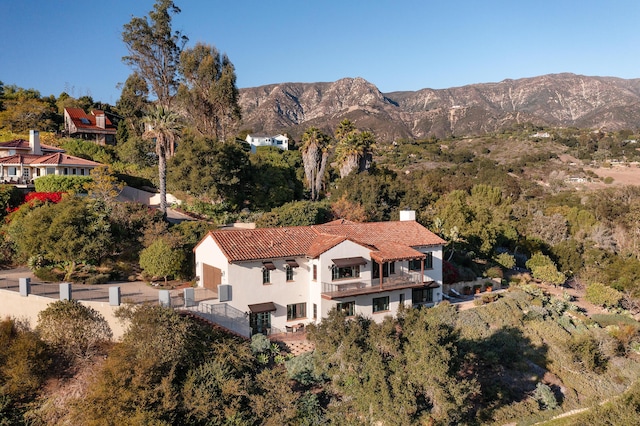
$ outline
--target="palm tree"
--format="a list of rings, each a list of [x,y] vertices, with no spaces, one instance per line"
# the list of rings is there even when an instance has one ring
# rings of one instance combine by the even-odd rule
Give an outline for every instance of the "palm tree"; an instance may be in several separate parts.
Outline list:
[[[166,165],[167,157],[173,156],[176,139],[181,128],[179,116],[174,112],[157,105],[144,117],[143,121],[146,129],[143,135],[143,140],[154,139],[156,146],[156,153],[158,157],[159,181],[160,203],[160,210],[166,219],[167,206],[166,195]]]
[[[336,161],[338,165],[341,179],[345,177],[353,171],[356,170],[360,172],[368,170],[372,161],[372,148],[375,141],[375,136],[369,131],[359,132],[352,127],[352,130],[345,132],[344,122],[349,120],[343,120],[336,131],[336,136],[339,142],[336,148]]]
[[[320,190],[322,186],[328,155],[328,150],[330,146],[330,137],[313,126],[305,131],[302,137],[302,143],[301,150],[306,178],[311,191],[311,200],[316,201],[319,197]]]

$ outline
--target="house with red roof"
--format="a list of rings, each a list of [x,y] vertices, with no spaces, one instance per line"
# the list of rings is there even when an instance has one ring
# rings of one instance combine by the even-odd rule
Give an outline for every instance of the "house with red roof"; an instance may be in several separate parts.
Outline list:
[[[93,168],[101,166],[100,163],[66,154],[63,149],[40,144],[39,131],[31,130],[29,141],[21,139],[0,143],[0,183],[19,184],[28,185],[33,184],[33,180],[45,175],[73,175],[88,176]]]
[[[103,111],[99,110],[92,110],[88,115],[82,108],[64,108],[64,117],[65,133],[72,137],[94,141],[99,144],[103,145],[107,144],[114,145],[116,141],[116,132],[117,130],[115,126]]]
[[[379,321],[396,312],[401,304],[430,306],[442,300],[442,254],[445,241],[415,221],[415,211],[402,211],[399,221],[365,223],[338,220],[321,225],[275,228],[219,230],[209,232],[195,248],[196,270],[199,286],[212,290],[215,296],[212,309],[244,313],[244,318],[252,333],[277,333],[291,331],[326,316],[333,307],[343,311],[349,316],[363,315]]]

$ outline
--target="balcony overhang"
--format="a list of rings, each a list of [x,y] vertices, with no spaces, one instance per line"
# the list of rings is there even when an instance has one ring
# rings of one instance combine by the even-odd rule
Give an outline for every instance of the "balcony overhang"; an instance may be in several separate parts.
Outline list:
[[[276,307],[274,303],[272,302],[264,302],[266,303],[261,303],[248,305],[248,307],[251,313],[255,314],[259,313],[270,312],[276,311]]]
[[[349,267],[365,265],[367,264],[367,260],[362,257],[348,257],[350,258],[346,258],[332,259],[332,261],[336,267],[342,268],[343,267]]]
[[[349,286],[345,286],[343,290],[327,292],[322,292],[321,297],[326,300],[332,300],[364,295],[377,294],[391,291],[407,289],[434,288],[441,287],[438,283],[433,281],[421,282],[393,282],[385,283],[381,286],[377,285],[369,285],[363,282],[353,283]]]

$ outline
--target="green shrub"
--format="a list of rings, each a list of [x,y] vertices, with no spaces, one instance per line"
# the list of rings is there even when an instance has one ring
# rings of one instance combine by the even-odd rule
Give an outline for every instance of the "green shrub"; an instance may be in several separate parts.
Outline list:
[[[498,278],[502,279],[503,277],[503,273],[502,269],[498,266],[495,266],[488,269],[487,270],[485,274],[487,278]]]
[[[554,409],[559,405],[553,392],[549,386],[543,383],[539,382],[537,385],[533,395],[538,402],[541,408],[546,409]]]
[[[609,307],[618,307],[623,298],[623,294],[620,292],[612,288],[600,283],[592,283],[587,285],[586,294],[586,299],[592,303],[602,306]]]
[[[87,193],[83,186],[93,180],[90,176],[56,175],[48,175],[37,178],[34,181],[35,188],[37,192],[62,192],[83,193]]]
[[[501,253],[496,256],[495,256],[494,260],[505,269],[510,269],[514,268],[516,264],[515,257],[507,253]]]
[[[49,304],[47,308],[38,314],[38,321],[37,330],[42,338],[56,349],[69,360],[90,358],[99,352],[100,346],[105,342],[111,339],[112,335],[111,329],[102,315],[92,308],[84,305],[75,300],[61,300]]]
[[[285,364],[289,378],[293,379],[306,386],[321,382],[322,378],[316,371],[313,359],[313,353],[307,352],[286,361]]]
[[[33,270],[34,276],[45,282],[58,282],[62,280],[64,276],[64,273],[57,270],[51,267],[41,267]]]
[[[634,319],[628,316],[616,314],[595,314],[590,317],[602,327],[624,325],[629,325],[637,329],[640,329],[640,323]]]
[[[602,373],[606,366],[606,361],[600,351],[598,343],[591,335],[583,333],[573,337],[569,343],[569,349],[573,354],[574,360],[582,364],[585,369],[598,373]]]
[[[253,353],[256,354],[264,353],[269,351],[271,347],[271,343],[265,335],[261,334],[254,334],[251,339],[251,348]]]

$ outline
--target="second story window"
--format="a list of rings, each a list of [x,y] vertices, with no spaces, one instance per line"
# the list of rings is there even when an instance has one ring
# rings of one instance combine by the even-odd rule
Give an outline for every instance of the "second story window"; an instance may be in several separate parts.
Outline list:
[[[313,278],[312,278],[315,282],[317,279],[317,265],[314,264],[313,267],[313,276],[312,274]]]
[[[291,266],[287,265],[285,268],[286,276],[286,281],[293,281],[294,277],[294,270]]]
[[[267,284],[271,283],[270,276],[270,271],[275,270],[275,266],[272,261],[264,261],[263,264],[262,272],[263,284]]]
[[[342,267],[337,267],[335,265],[332,269],[332,280],[347,279],[352,278],[356,278],[360,277],[360,268],[359,264],[354,266]]]

